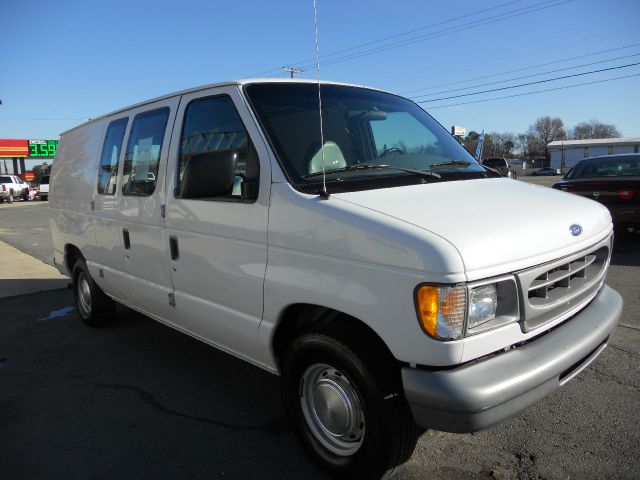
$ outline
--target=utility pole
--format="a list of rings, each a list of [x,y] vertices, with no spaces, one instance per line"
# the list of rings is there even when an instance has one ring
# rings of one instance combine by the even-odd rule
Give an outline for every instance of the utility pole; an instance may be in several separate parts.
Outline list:
[[[293,67],[282,67],[282,69],[286,72],[290,73],[290,78],[294,79],[294,74],[301,74],[305,71],[302,69],[297,69]]]

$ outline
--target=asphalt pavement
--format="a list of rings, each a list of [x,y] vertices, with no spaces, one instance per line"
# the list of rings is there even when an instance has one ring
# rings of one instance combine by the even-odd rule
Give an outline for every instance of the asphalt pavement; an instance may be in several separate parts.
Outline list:
[[[77,479],[248,478],[272,479],[325,478],[304,456],[285,421],[279,401],[278,378],[120,306],[116,323],[109,328],[95,329],[84,326],[73,309],[72,291],[66,288],[0,299],[0,479]],[[601,357],[565,387],[501,425],[475,434],[456,434],[428,431],[420,438],[415,454],[398,478],[475,479],[561,479],[640,478],[640,235],[632,234],[617,237],[607,282],[626,299],[621,324]],[[42,260],[51,259],[46,202],[17,203],[0,206],[0,240]]]
[[[45,263],[53,266],[53,250],[50,232],[47,201],[17,201],[11,204],[0,203],[0,240]]]

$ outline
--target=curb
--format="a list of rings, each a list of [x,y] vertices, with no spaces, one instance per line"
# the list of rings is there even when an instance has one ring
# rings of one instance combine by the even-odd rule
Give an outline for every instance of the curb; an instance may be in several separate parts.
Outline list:
[[[26,254],[4,242],[0,241],[0,298],[9,298],[34,293],[62,289],[66,289],[70,281],[69,278],[59,273],[57,269],[31,256]]]

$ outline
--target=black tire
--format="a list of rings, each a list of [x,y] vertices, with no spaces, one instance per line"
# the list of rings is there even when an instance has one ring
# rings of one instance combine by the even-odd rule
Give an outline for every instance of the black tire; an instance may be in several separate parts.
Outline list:
[[[284,408],[298,440],[305,451],[317,464],[331,475],[340,478],[388,478],[412,456],[420,430],[414,421],[403,394],[397,362],[385,352],[377,351],[361,330],[350,325],[335,324],[303,334],[294,340],[287,350],[282,363],[282,394]]]
[[[12,203],[14,202],[13,192],[10,192],[8,197],[7,198],[7,203],[11,204]]]
[[[85,324],[94,327],[99,327],[104,326],[112,321],[115,313],[115,302],[103,292],[93,280],[90,275],[84,259],[78,259],[75,263],[73,270],[73,283],[75,304],[79,315]]]

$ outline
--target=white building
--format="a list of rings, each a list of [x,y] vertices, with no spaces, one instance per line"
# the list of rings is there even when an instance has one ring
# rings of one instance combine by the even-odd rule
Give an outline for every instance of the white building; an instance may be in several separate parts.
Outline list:
[[[640,137],[626,137],[622,138],[595,139],[579,140],[573,140],[555,141],[548,144],[550,155],[550,166],[553,168],[570,168],[584,158],[616,154],[629,153],[638,153],[640,146]]]

